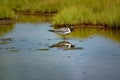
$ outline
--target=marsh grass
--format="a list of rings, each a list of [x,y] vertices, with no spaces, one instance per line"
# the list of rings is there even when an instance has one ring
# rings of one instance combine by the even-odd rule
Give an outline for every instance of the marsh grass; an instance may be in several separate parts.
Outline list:
[[[0,6],[0,19],[11,19],[15,18],[15,16],[14,11],[10,10],[9,8],[5,7],[1,6],[3,7]]]
[[[14,11],[21,12],[19,11],[23,12],[21,11],[26,12],[32,13],[37,12],[43,13],[46,12],[50,12],[48,13],[52,12],[56,12],[59,10],[57,9],[61,7],[59,6],[58,8],[59,2],[59,0],[6,0],[11,3],[6,5],[8,6],[12,6],[11,7]]]
[[[10,19],[15,18],[17,12],[18,13],[22,12],[25,13],[34,14],[57,13],[56,16],[53,16],[53,25],[79,25],[83,24],[88,25],[99,25],[113,27],[119,27],[120,25],[120,0],[86,0],[0,0],[0,19]]]
[[[84,1],[78,5],[74,5],[69,7],[67,7],[63,9],[54,17],[53,22],[54,25],[82,25],[80,24],[89,25],[99,25],[97,26],[101,25],[106,27],[119,28],[120,26],[120,1],[118,0],[113,0],[115,1],[109,0],[86,0]]]
[[[79,6],[76,7],[76,6],[73,7],[65,8],[54,17],[53,24],[62,24],[60,25],[64,24],[68,25],[68,24],[72,25],[73,23],[75,25],[84,23],[85,21],[87,25],[88,24],[90,20],[89,21],[89,16],[93,15],[90,13],[92,13],[90,9],[86,8],[83,8]]]

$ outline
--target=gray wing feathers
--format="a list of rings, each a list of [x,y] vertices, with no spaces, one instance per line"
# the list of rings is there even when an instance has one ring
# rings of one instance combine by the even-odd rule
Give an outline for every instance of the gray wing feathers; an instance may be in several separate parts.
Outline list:
[[[63,28],[55,30],[57,32],[68,32],[69,29],[67,28]]]

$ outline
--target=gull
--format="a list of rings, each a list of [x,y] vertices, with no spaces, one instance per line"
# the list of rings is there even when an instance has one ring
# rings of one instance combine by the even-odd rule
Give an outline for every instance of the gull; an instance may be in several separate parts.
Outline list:
[[[64,39],[65,39],[65,35],[66,35],[72,32],[73,30],[74,32],[74,28],[69,27],[71,28],[68,27],[64,28],[66,27],[62,28],[61,28],[53,30],[49,30],[50,32],[54,32],[59,34],[64,35]]]

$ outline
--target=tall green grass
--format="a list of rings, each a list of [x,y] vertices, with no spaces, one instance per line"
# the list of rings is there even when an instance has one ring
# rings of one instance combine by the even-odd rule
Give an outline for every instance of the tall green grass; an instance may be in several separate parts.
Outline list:
[[[79,6],[75,7],[77,6],[72,6],[74,7],[71,7],[67,8],[69,7],[62,9],[64,10],[62,10],[54,17],[53,24],[55,25],[59,24],[57,25],[65,25],[63,24],[68,25],[70,25],[75,24],[73,25],[82,24],[85,22],[87,22],[84,24],[89,24],[90,22],[90,16],[92,16],[92,11],[90,9],[83,7],[85,8],[83,8]]]
[[[59,1],[60,2],[59,0],[5,0],[5,1],[0,0],[1,1],[2,1],[2,2],[5,6],[9,7],[15,11],[19,11],[20,13],[20,11],[27,12],[32,12],[30,13],[39,12],[44,12],[42,13],[47,12],[57,12],[58,10],[59,9],[60,9]]]
[[[82,0],[81,1],[82,3],[78,3],[80,4],[76,3],[77,4],[79,5],[71,5],[70,7],[66,7],[63,9],[54,17],[53,22],[54,25],[78,25],[82,24],[89,25],[99,25],[113,27],[118,27],[116,28],[120,27],[120,1],[118,0],[113,0],[115,1],[111,0],[84,0],[83,3],[82,1]]]
[[[0,19],[11,19],[15,18],[15,14],[14,11],[13,11],[6,7],[2,6],[2,8],[0,5]]]
[[[10,19],[15,18],[16,14],[14,13],[20,13],[20,12],[33,14],[50,13],[58,13],[54,16],[53,17],[53,25],[78,25],[83,24],[95,25],[99,25],[113,27],[120,27],[120,0],[0,0],[0,19]]]
[[[0,0],[0,17],[1,15],[0,19],[3,18],[7,18],[5,17],[9,18],[7,17],[12,18],[13,18],[13,14],[14,16],[16,12],[19,13],[23,13],[34,14],[39,13],[37,14],[44,13],[54,13],[59,12],[57,11],[61,9],[61,5],[59,5],[60,1],[58,0]]]

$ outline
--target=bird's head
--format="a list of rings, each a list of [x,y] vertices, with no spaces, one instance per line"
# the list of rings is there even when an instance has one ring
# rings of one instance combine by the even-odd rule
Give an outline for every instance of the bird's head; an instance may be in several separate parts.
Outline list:
[[[69,28],[71,29],[69,30],[74,31],[74,28],[72,27]]]

